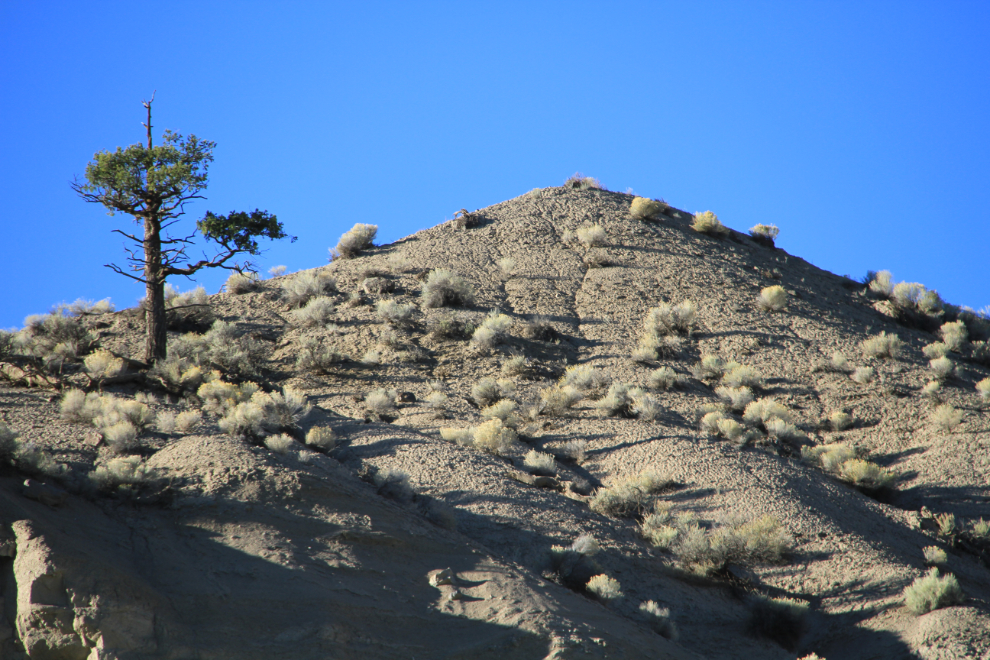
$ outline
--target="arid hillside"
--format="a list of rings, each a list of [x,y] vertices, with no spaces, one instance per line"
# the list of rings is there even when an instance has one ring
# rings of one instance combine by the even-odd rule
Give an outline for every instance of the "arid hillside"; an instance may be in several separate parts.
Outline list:
[[[692,214],[575,180],[469,213],[386,246],[372,245],[373,227],[359,225],[341,239],[328,266],[266,279],[235,274],[223,293],[188,292],[171,296],[169,360],[150,369],[143,362],[143,311],[81,304],[27,320],[24,330],[0,335],[0,657],[61,659],[430,658],[990,658],[990,318],[946,303],[920,285],[896,282],[882,271],[866,284],[821,270],[775,247],[770,225],[751,236],[725,229],[712,214]]]

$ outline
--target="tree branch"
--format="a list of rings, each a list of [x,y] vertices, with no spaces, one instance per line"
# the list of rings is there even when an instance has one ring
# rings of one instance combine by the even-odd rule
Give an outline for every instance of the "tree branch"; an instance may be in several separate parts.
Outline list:
[[[104,266],[109,268],[115,272],[122,275],[140,282],[147,284],[147,280],[137,277],[125,272],[118,266],[114,264],[104,264]]]

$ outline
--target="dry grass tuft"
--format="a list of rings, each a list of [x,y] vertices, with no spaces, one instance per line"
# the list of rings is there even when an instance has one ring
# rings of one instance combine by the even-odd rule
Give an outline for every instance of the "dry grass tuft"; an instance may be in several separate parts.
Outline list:
[[[630,215],[634,218],[642,220],[655,220],[668,211],[669,207],[664,201],[660,201],[639,197],[635,197],[630,204]]]
[[[713,212],[709,211],[695,214],[691,227],[697,232],[718,238],[724,237],[729,234],[729,229],[724,226]]]
[[[470,282],[451,270],[439,268],[430,272],[423,287],[421,295],[423,307],[432,308],[452,306],[468,306],[473,305],[475,298],[474,289]]]
[[[938,568],[932,567],[925,575],[916,579],[904,592],[905,606],[912,614],[921,615],[934,610],[959,604],[964,601],[965,597],[954,575],[940,576]]]
[[[883,331],[878,335],[867,339],[861,342],[860,347],[862,352],[865,357],[871,357],[883,359],[892,358],[896,358],[900,352],[904,343],[899,336],[887,333]]]
[[[371,247],[378,230],[377,225],[356,223],[353,227],[342,235],[336,247],[336,252],[342,257],[346,259],[354,258],[363,251]]]
[[[763,288],[757,298],[757,307],[765,313],[778,312],[786,309],[788,302],[788,295],[785,289],[779,285],[772,286]]]

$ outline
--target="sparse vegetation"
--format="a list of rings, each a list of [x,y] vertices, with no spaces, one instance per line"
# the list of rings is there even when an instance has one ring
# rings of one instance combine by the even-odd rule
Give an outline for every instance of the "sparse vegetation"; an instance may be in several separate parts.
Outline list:
[[[325,296],[317,296],[310,299],[304,306],[292,311],[291,316],[295,323],[304,326],[320,327],[326,325],[332,320],[335,305],[333,299]]]
[[[716,388],[715,394],[728,404],[734,410],[741,411],[745,409],[754,399],[752,390],[748,387],[723,387]]]
[[[806,602],[789,598],[772,598],[757,596],[752,601],[749,628],[752,633],[772,640],[789,650],[794,649],[804,631],[805,621],[809,608]]]
[[[975,388],[980,397],[983,402],[990,402],[990,378],[985,378],[975,384]]]
[[[321,270],[309,270],[297,274],[281,282],[282,295],[290,307],[299,307],[304,305],[313,298],[337,292],[337,281],[328,273]]]
[[[491,312],[474,332],[471,339],[473,344],[482,349],[489,350],[498,344],[503,342],[513,322],[512,318],[496,309]]]
[[[672,485],[673,481],[668,477],[650,469],[646,469],[638,474],[614,479],[605,487],[596,490],[589,503],[590,508],[595,512],[612,517],[623,517],[637,515],[649,507],[653,500],[655,494]]]
[[[531,450],[524,456],[524,465],[533,473],[539,475],[553,476],[556,472],[556,462],[554,457],[550,454],[539,452],[535,450]]]
[[[586,590],[599,600],[603,602],[608,602],[622,598],[623,594],[620,583],[616,580],[604,574],[599,574],[591,578],[586,585]]]
[[[466,446],[473,447],[482,451],[496,455],[505,455],[510,452],[517,439],[517,434],[514,430],[504,425],[500,419],[493,418],[478,426],[462,429],[444,428],[440,429],[441,437],[445,440]]]
[[[850,379],[861,385],[866,385],[872,382],[875,376],[875,370],[871,367],[857,367],[850,376]]]
[[[606,245],[606,234],[603,228],[599,225],[587,225],[579,227],[576,231],[576,235],[579,242],[587,249],[595,247],[600,247]]]
[[[635,197],[630,204],[630,215],[634,218],[642,220],[655,220],[668,211],[669,207],[665,202],[641,197]]]
[[[472,285],[465,279],[451,270],[440,268],[430,272],[423,287],[421,296],[423,307],[430,308],[453,306],[469,306],[474,304],[474,290]]]
[[[307,337],[301,342],[296,361],[296,367],[301,370],[324,374],[332,373],[339,364],[349,360],[348,356],[338,351],[333,347],[325,343],[316,337]]]
[[[261,281],[257,273],[251,272],[238,272],[234,271],[227,279],[224,286],[227,292],[237,295],[248,293],[257,290],[260,286]]]
[[[931,371],[936,380],[942,382],[946,380],[955,373],[956,365],[949,357],[945,356],[937,359],[930,360],[929,365]]]
[[[936,546],[927,546],[922,549],[924,560],[927,565],[940,565],[946,563],[948,559],[946,552],[942,549]]]
[[[592,177],[587,177],[578,172],[567,179],[564,184],[564,187],[568,189],[578,190],[595,189],[604,189],[600,181]]]
[[[662,607],[654,601],[650,600],[641,603],[638,609],[642,616],[646,618],[653,630],[665,638],[673,641],[677,640],[679,636],[677,628],[671,617],[669,608]]]
[[[956,353],[961,353],[968,339],[968,329],[963,321],[956,321],[943,324],[939,331],[947,348]]]
[[[377,233],[378,226],[369,224],[357,223],[341,236],[336,247],[336,252],[342,257],[346,259],[354,258],[362,252],[373,246],[373,241]]]
[[[936,428],[947,433],[951,433],[959,426],[963,419],[963,412],[956,409],[950,404],[941,404],[935,408],[931,417],[932,421]]]
[[[925,356],[931,360],[946,357],[950,351],[948,345],[942,342],[934,342],[923,347],[922,351]]]
[[[497,263],[504,276],[511,277],[516,269],[517,263],[516,259],[509,257],[503,257],[498,260]]]
[[[710,211],[695,214],[691,227],[697,232],[718,238],[728,235],[730,230],[724,226],[714,213]]]
[[[843,431],[851,427],[854,422],[854,418],[850,414],[843,411],[833,411],[829,417],[829,423],[833,431]]]
[[[765,313],[778,312],[786,309],[788,302],[788,295],[785,289],[779,285],[774,285],[762,289],[757,299],[757,307]]]
[[[649,379],[649,386],[654,389],[659,390],[669,390],[678,386],[682,381],[682,377],[675,372],[671,367],[661,367],[651,372]]]
[[[879,335],[864,340],[860,345],[862,352],[865,357],[871,357],[884,359],[897,357],[903,345],[903,341],[896,335],[888,334],[883,330]]]
[[[394,300],[383,300],[378,303],[376,309],[377,315],[384,321],[392,325],[399,326],[407,325],[412,321],[412,317],[416,310],[415,305],[400,303]]]
[[[904,592],[905,606],[910,613],[917,615],[921,615],[937,609],[948,607],[962,603],[964,599],[964,595],[955,576],[951,574],[940,576],[938,568],[932,567],[925,575],[916,579]]]
[[[779,234],[779,228],[775,225],[757,224],[749,230],[750,236],[760,243],[769,247],[775,247],[775,240]]]
[[[864,460],[854,458],[844,461],[839,469],[840,478],[858,488],[867,492],[875,492],[889,488],[896,482],[897,475],[891,471],[881,467],[874,463]]]
[[[691,368],[692,375],[699,380],[707,381],[720,379],[723,375],[725,370],[725,363],[720,357],[712,355],[704,355],[698,363]]]

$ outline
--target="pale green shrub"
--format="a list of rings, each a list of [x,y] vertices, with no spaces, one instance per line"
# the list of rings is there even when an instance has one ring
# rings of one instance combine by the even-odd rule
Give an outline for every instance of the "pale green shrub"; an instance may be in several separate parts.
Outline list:
[[[728,404],[734,410],[740,411],[745,409],[753,400],[753,391],[748,387],[719,387],[715,389],[715,394]]]
[[[74,389],[66,392],[63,396],[60,406],[61,415],[62,419],[72,422],[91,424],[93,419],[100,414],[102,406],[101,396],[94,392],[88,394],[80,390]]]
[[[710,355],[706,355],[691,369],[692,375],[699,380],[716,380],[723,376],[725,369],[725,364],[723,360],[717,356]]]
[[[777,417],[773,417],[766,421],[764,425],[768,436],[782,440],[800,441],[806,438],[805,434],[794,425]]]
[[[139,485],[148,481],[154,477],[155,471],[143,464],[140,456],[128,456],[111,459],[105,466],[99,466],[89,474],[90,480],[100,488],[110,489],[123,485]]]
[[[579,464],[583,463],[586,457],[586,453],[588,444],[588,440],[579,439],[569,441],[562,445],[559,451],[559,456],[567,459]]]
[[[839,470],[839,477],[859,488],[869,491],[875,491],[891,487],[896,480],[897,475],[888,469],[882,468],[874,463],[860,459],[851,459],[844,462]]]
[[[203,402],[203,408],[206,412],[219,415],[224,414],[238,404],[248,402],[259,389],[257,384],[250,382],[245,382],[237,385],[226,382],[219,377],[202,384],[197,391],[197,395]]]
[[[624,594],[622,593],[620,582],[604,574],[600,574],[592,577],[588,582],[586,586],[587,591],[593,595],[599,600],[604,602],[608,602],[622,598]]]
[[[757,370],[749,366],[732,363],[725,365],[725,372],[722,378],[722,383],[727,386],[733,388],[747,387],[750,388],[758,388],[763,386],[764,382],[762,377]]]
[[[505,338],[513,322],[511,317],[501,313],[497,310],[492,310],[482,323],[474,332],[471,339],[472,343],[481,348],[486,349],[490,349],[495,345],[501,343]]]
[[[517,260],[509,256],[498,259],[497,264],[506,277],[510,277],[513,273],[517,265]]]
[[[645,421],[653,421],[657,419],[662,411],[660,404],[655,398],[636,387],[636,392],[634,392],[632,397],[633,401],[630,411],[639,419]]]
[[[975,388],[980,396],[982,401],[986,402],[990,401],[990,378],[985,378],[975,384]]]
[[[944,342],[952,352],[960,353],[968,340],[968,329],[963,321],[958,321],[943,324],[939,330]]]
[[[833,411],[829,417],[829,423],[834,431],[842,431],[852,426],[854,422],[853,416],[843,411]]]
[[[584,393],[571,385],[555,385],[542,389],[540,393],[542,403],[541,412],[546,415],[555,416],[561,415],[572,408],[585,397]]]
[[[801,454],[802,460],[818,466],[828,472],[837,473],[846,461],[856,458],[856,451],[851,447],[841,444],[834,444],[832,445],[821,445],[810,447],[806,446],[801,448]]]
[[[382,358],[381,352],[376,349],[370,349],[362,355],[359,361],[362,365],[371,366],[381,364]]]
[[[257,392],[252,397],[252,401],[261,406],[265,413],[265,425],[267,429],[274,431],[298,428],[299,424],[312,410],[312,405],[307,402],[306,395],[300,391],[287,386],[280,392],[265,393]]]
[[[700,424],[700,428],[707,433],[711,435],[719,435],[719,425],[722,420],[728,419],[728,416],[722,411],[712,411],[706,413],[701,417]]]
[[[649,387],[659,390],[669,390],[679,385],[682,379],[671,367],[660,367],[649,374]]]
[[[606,234],[603,228],[599,225],[587,225],[577,228],[576,233],[579,242],[586,248],[599,247],[606,245]]]
[[[920,392],[923,396],[933,399],[937,399],[942,387],[941,383],[936,380],[932,380],[925,384],[922,388]]]
[[[765,427],[766,423],[773,418],[777,418],[789,423],[794,423],[790,410],[782,404],[771,398],[762,398],[747,405],[743,414],[743,420],[747,423],[752,425]]]
[[[959,604],[963,602],[965,597],[954,575],[950,574],[940,577],[938,568],[933,567],[923,576],[918,578],[904,591],[905,605],[909,612],[916,615],[921,615],[934,610]]]
[[[501,365],[501,373],[506,376],[524,376],[531,373],[531,368],[526,357],[521,355],[517,355],[509,358]]]
[[[667,211],[669,207],[665,202],[645,198],[636,196],[632,201],[630,205],[630,215],[634,218],[642,220],[651,220],[656,219]]]
[[[321,296],[336,292],[337,288],[336,280],[327,272],[319,270],[310,270],[299,273],[281,282],[281,287],[283,296],[291,307],[300,307],[314,297]]]
[[[894,285],[892,279],[892,272],[884,270],[874,274],[870,280],[868,286],[869,290],[878,296],[885,299],[889,299],[893,294]]]
[[[427,395],[425,399],[428,406],[438,411],[446,410],[449,400],[448,396],[444,392],[438,391],[434,391]]]
[[[975,537],[979,539],[986,539],[990,538],[990,522],[986,521],[981,517],[973,526],[972,532]]]
[[[859,384],[864,385],[871,383],[874,380],[875,372],[872,367],[857,367],[850,376],[853,381]]]
[[[560,388],[571,387],[583,392],[603,388],[608,382],[607,376],[596,368],[589,364],[580,364],[567,367],[564,374],[559,381]]]
[[[550,454],[539,452],[535,450],[531,450],[524,456],[524,465],[534,474],[550,476],[554,475],[557,469],[555,458]]]
[[[284,265],[277,265],[269,269],[269,273],[273,278],[282,277],[286,272],[288,268]]]
[[[490,406],[502,398],[502,394],[497,382],[492,378],[486,377],[481,379],[472,387],[471,394],[473,400],[480,406]]]
[[[515,429],[521,420],[516,413],[517,405],[515,401],[503,399],[485,408],[481,412],[481,417],[488,419],[499,419],[505,426]]]
[[[689,299],[675,305],[663,302],[656,307],[651,308],[644,319],[644,330],[647,334],[656,333],[661,335],[680,334],[690,335],[697,322],[697,307]]]
[[[592,177],[586,177],[579,173],[575,173],[564,182],[564,187],[568,189],[580,190],[593,189],[604,189],[600,181]]]
[[[138,444],[137,440],[138,430],[133,424],[127,421],[120,421],[110,425],[106,425],[101,428],[104,439],[109,447],[116,453],[121,453],[132,450],[137,448]]]
[[[444,440],[465,446],[471,446],[473,443],[473,427],[463,429],[449,428],[440,428],[440,435]]]
[[[92,382],[101,382],[105,380],[114,378],[123,373],[125,367],[122,359],[105,350],[98,350],[87,356],[84,360],[84,367],[88,375]]]
[[[642,394],[642,391],[627,383],[615,382],[610,385],[606,394],[598,401],[594,405],[604,416],[627,416],[631,415],[631,409],[633,402],[633,396]]]
[[[751,433],[741,424],[734,419],[725,417],[717,420],[717,427],[718,435],[738,445],[744,445],[751,437]]]
[[[268,436],[264,441],[265,446],[273,452],[284,456],[290,452],[297,452],[300,447],[299,443],[289,435],[283,434]]]
[[[341,236],[336,247],[336,251],[342,258],[351,258],[355,257],[363,251],[373,246],[373,241],[377,233],[378,227],[370,224],[356,223],[353,227]]]
[[[395,325],[401,325],[408,324],[411,320],[416,308],[414,304],[403,304],[393,300],[381,300],[376,307],[376,312],[381,319],[386,322]]]
[[[927,565],[940,565],[946,563],[948,559],[946,552],[942,549],[936,546],[927,546],[922,549],[924,560]]]
[[[177,355],[174,351],[170,350],[169,354],[165,360],[157,362],[151,371],[150,375],[157,376],[171,391],[194,389],[200,385],[204,377],[203,369],[188,358]]]
[[[156,429],[161,433],[170,434],[174,432],[176,427],[176,413],[169,411],[162,411],[157,414],[155,422]]]
[[[888,334],[884,331],[878,335],[864,340],[860,346],[864,357],[889,358],[896,358],[900,351],[903,345],[903,341],[896,335]]]
[[[931,360],[946,357],[950,351],[949,347],[946,343],[940,342],[935,342],[926,346],[921,350],[925,356]]]
[[[641,603],[638,608],[642,615],[646,618],[653,629],[664,638],[676,641],[679,636],[675,623],[672,621],[669,608],[660,607],[655,601],[649,600]]]
[[[295,323],[304,326],[324,326],[328,324],[332,318],[335,306],[333,299],[325,296],[316,296],[309,299],[304,306],[292,311],[290,314]]]
[[[339,352],[331,346],[324,344],[318,337],[308,337],[302,342],[297,355],[296,366],[300,370],[326,374],[332,373],[335,366],[350,359],[344,354]]]
[[[936,407],[932,414],[931,418],[934,425],[940,430],[947,433],[953,432],[959,425],[962,421],[964,413],[956,409],[950,404],[943,404]]]
[[[953,513],[946,512],[935,516],[935,520],[939,528],[938,532],[940,536],[949,537],[954,536],[956,531],[956,519]]]
[[[202,422],[202,414],[197,411],[184,411],[176,416],[175,426],[181,432],[188,433],[194,430]]]
[[[307,433],[305,437],[305,444],[323,452],[328,452],[336,448],[338,441],[332,429],[325,427],[313,427]]]
[[[762,311],[766,313],[783,311],[787,306],[788,302],[788,295],[785,289],[779,285],[774,285],[762,289],[757,299],[757,307]]]
[[[718,527],[710,530],[702,528],[691,516],[681,516],[671,523],[669,515],[664,512],[643,520],[647,538],[661,547],[672,550],[682,564],[698,574],[707,575],[721,571],[729,563],[780,563],[793,547],[793,539],[776,518],[769,515],[743,523]]]
[[[926,291],[925,286],[919,283],[904,282],[900,282],[894,285],[893,292],[891,298],[894,303],[899,307],[904,308],[912,308],[916,307],[918,302]]]
[[[830,365],[833,371],[844,372],[848,370],[849,366],[847,358],[840,352],[834,352],[831,357],[830,361]]]
[[[932,360],[929,363],[930,368],[935,378],[940,381],[944,381],[950,377],[955,371],[955,364],[951,359],[946,356]]]
[[[478,449],[496,455],[504,455],[511,449],[517,438],[516,432],[512,429],[503,425],[500,419],[494,418],[480,425],[474,430],[473,439],[473,446]]]
[[[654,494],[671,485],[673,481],[666,476],[648,468],[638,474],[614,479],[605,488],[600,488],[593,493],[589,506],[594,512],[613,517],[620,517],[633,515],[643,510],[653,498]]]
[[[228,278],[224,286],[227,292],[237,295],[244,294],[256,290],[260,285],[261,280],[257,273],[249,272],[244,273],[234,271]]]
[[[432,308],[450,306],[468,306],[474,303],[475,296],[473,287],[470,282],[449,269],[436,269],[430,272],[423,287],[421,295],[423,307]]]
[[[775,225],[758,224],[748,230],[751,236],[769,243],[772,245],[779,234],[779,228]]]
[[[365,409],[372,413],[377,415],[390,414],[396,410],[395,402],[398,395],[397,391],[392,389],[379,388],[365,395],[364,402]]]
[[[218,422],[219,428],[224,432],[234,437],[246,436],[257,437],[262,437],[265,433],[263,425],[265,420],[265,413],[259,405],[251,401],[238,403],[227,411]]]
[[[695,214],[691,227],[697,232],[709,235],[715,237],[722,237],[728,234],[729,230],[722,224],[714,213],[710,211]]]
[[[408,502],[413,499],[415,494],[410,482],[410,476],[406,473],[402,471],[389,469],[385,469],[375,473],[373,477],[373,482],[377,488],[377,492],[381,495],[400,502]]]

